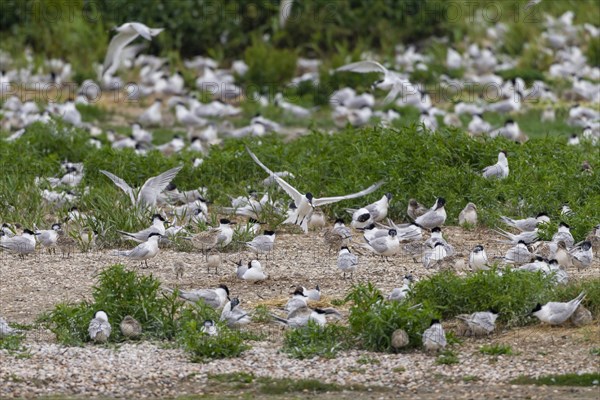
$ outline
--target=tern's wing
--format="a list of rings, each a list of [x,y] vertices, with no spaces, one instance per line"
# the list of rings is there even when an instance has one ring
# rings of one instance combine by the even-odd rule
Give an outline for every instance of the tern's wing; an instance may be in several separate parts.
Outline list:
[[[388,93],[384,99],[383,101],[383,105],[391,103],[397,97],[400,92],[402,88],[402,84],[403,83],[399,82],[392,86],[392,88]]]
[[[100,170],[101,174],[102,173],[111,179],[115,185],[124,191],[129,196],[131,200],[133,205],[135,205],[135,199],[134,194],[132,189],[124,180],[109,172],[104,170]]]
[[[280,28],[284,28],[285,25],[290,15],[294,0],[282,0],[280,4],[279,13],[279,24]]]
[[[377,62],[373,61],[361,61],[345,65],[336,69],[336,71],[348,71],[360,73],[366,73],[377,72],[387,74],[388,70],[384,66]]]
[[[278,176],[261,162],[251,150],[247,147],[245,148],[253,160],[264,170],[272,177],[273,177],[283,190],[293,199],[296,204],[299,204],[303,196],[300,192],[280,177]]]
[[[148,255],[149,251],[148,247],[145,242],[144,242],[134,248],[129,252],[127,256],[133,259],[142,259],[144,258]]]
[[[103,75],[110,69],[116,70],[116,68],[119,64],[119,59],[123,48],[136,39],[139,34],[136,29],[136,32],[121,32],[114,36],[111,41],[108,48],[103,65],[102,74]]]
[[[383,185],[384,181],[380,181],[375,184],[359,192],[343,196],[331,197],[327,197],[323,198],[313,199],[312,203],[315,208],[320,206],[337,202],[344,200],[356,198],[364,196],[369,194],[373,192]]]
[[[138,196],[139,200],[144,202],[148,205],[152,205],[156,204],[157,197],[169,184],[173,180],[177,174],[182,168],[184,166],[178,166],[163,173],[155,177],[153,177],[147,180],[142,187]]]
[[[163,28],[159,28],[153,29],[141,23],[136,22],[132,22],[131,24],[130,22],[131,27],[141,36],[147,40],[151,40],[153,36],[157,35],[164,30]]]

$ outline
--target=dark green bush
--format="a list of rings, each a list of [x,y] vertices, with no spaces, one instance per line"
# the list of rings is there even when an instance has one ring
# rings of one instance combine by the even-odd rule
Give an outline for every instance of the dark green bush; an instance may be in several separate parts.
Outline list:
[[[416,347],[421,345],[421,336],[424,330],[428,328],[432,319],[440,316],[439,312],[434,310],[425,303],[417,307],[413,307],[407,302],[393,302],[385,301],[380,291],[374,287],[372,283],[355,285],[345,299],[353,302],[348,319],[351,334],[359,341],[359,346],[365,349],[373,351],[391,351],[391,338],[394,331],[401,328],[406,331],[409,337],[409,347]]]
[[[329,324],[322,327],[312,321],[306,326],[301,328],[287,330],[284,337],[283,351],[292,357],[300,359],[311,358],[317,356],[327,358],[334,358],[340,350],[348,349],[350,347],[349,336],[349,331],[347,327],[335,324]]]
[[[235,357],[239,356],[243,352],[251,347],[244,343],[244,337],[240,331],[230,329],[224,324],[219,321],[219,316],[216,311],[203,303],[204,302],[200,302],[192,307],[186,307],[182,312],[180,320],[178,321],[177,342],[180,346],[190,354],[192,362],[202,362],[212,359]],[[208,319],[215,321],[218,332],[216,336],[211,336],[201,331],[204,321]]]

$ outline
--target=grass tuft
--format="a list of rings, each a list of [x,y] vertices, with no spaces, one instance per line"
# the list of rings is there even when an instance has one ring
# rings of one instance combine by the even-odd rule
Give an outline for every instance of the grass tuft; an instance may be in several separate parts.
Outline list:
[[[544,376],[536,378],[524,376],[521,376],[511,381],[512,384],[531,385],[569,386],[598,386],[600,383],[600,373],[586,373],[584,374],[574,374],[554,375]]]

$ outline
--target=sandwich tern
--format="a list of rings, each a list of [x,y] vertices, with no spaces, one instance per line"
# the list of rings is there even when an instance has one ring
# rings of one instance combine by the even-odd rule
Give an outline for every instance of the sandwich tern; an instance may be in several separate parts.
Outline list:
[[[225,322],[229,328],[233,328],[242,325],[250,323],[251,321],[249,314],[245,311],[240,308],[239,305],[240,303],[238,298],[233,298],[232,300],[227,302],[224,306],[221,313],[220,320]]]
[[[274,177],[276,181],[285,192],[293,199],[296,209],[292,215],[286,219],[283,223],[291,223],[302,227],[304,233],[308,233],[308,221],[313,210],[313,208],[338,202],[343,200],[352,199],[364,196],[373,192],[383,184],[383,180],[359,192],[343,196],[319,198],[314,198],[312,193],[308,192],[304,195],[284,180],[277,176],[260,161],[249,148],[245,148],[252,158],[265,172]]]
[[[352,254],[347,246],[342,246],[339,252],[337,262],[337,266],[343,273],[343,279],[347,278],[346,277],[346,273],[350,273],[351,280],[353,276],[353,272],[355,272],[358,266],[358,257],[354,254]]]
[[[537,317],[541,321],[553,325],[559,325],[567,321],[572,315],[581,303],[585,297],[585,292],[583,292],[574,299],[567,302],[549,302],[542,306],[539,302],[530,314]]]
[[[488,179],[493,178],[503,179],[507,177],[509,173],[508,161],[506,157],[506,151],[502,151],[498,153],[498,159],[497,163],[491,166],[485,167],[483,170],[483,177]]]
[[[94,342],[99,343],[103,343],[107,342],[112,330],[111,326],[108,320],[107,314],[103,311],[99,311],[95,313],[95,317],[90,321],[88,328],[88,332],[90,337]]]
[[[422,340],[424,348],[429,352],[437,351],[441,350],[446,347],[447,342],[444,330],[439,320],[433,319],[429,328],[424,331],[422,335]]]
[[[152,208],[156,206],[158,196],[168,185],[172,181],[183,166],[178,166],[163,173],[155,177],[149,178],[139,190],[136,195],[134,191],[124,180],[109,172],[101,169],[100,172],[107,176],[118,187],[128,195],[134,207],[139,206]]]
[[[161,28],[150,28],[143,24],[136,22],[128,22],[114,29],[119,33],[112,38],[107,51],[103,65],[101,74],[103,82],[106,77],[112,77],[119,67],[121,63],[121,56],[124,48],[139,36],[141,36],[145,39],[151,41],[152,37],[157,35],[164,30]]]
[[[195,303],[202,299],[207,305],[215,309],[222,309],[229,299],[229,290],[227,286],[221,283],[216,289],[198,289],[186,291],[187,290],[178,290],[178,295],[185,300]],[[165,287],[164,286],[164,290],[171,293],[175,290]]]
[[[120,251],[115,251],[111,254],[114,256],[125,257],[133,260],[137,260],[144,263],[145,266],[148,267],[147,260],[155,257],[159,252],[159,241],[163,236],[158,233],[151,233],[149,236],[147,241],[141,243],[134,248],[130,250]]]
[[[438,197],[432,209],[428,211],[414,220],[416,225],[426,229],[431,229],[435,227],[438,227],[443,225],[446,219],[447,215],[444,207],[447,201],[442,197]]]

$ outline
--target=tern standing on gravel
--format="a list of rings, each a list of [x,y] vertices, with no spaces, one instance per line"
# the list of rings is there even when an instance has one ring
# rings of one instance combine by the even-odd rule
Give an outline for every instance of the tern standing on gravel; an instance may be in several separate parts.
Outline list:
[[[140,244],[134,248],[130,250],[120,251],[116,251],[111,254],[115,256],[125,257],[133,260],[137,260],[144,263],[146,267],[148,267],[147,260],[155,257],[159,252],[159,241],[162,235],[155,233],[151,233],[149,236],[147,241]]]

